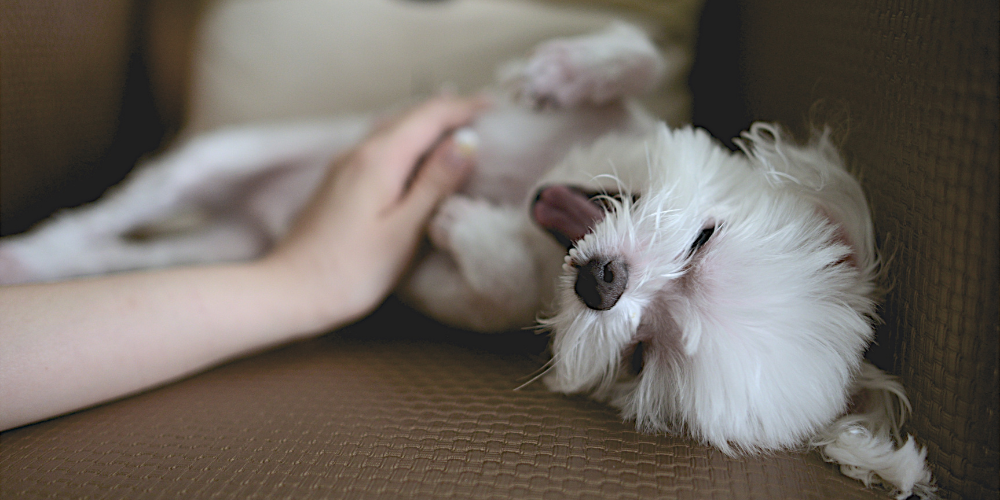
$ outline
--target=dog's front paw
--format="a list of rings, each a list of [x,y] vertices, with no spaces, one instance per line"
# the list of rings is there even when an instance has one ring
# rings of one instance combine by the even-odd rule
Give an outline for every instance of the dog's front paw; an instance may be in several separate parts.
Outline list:
[[[636,27],[624,24],[617,24],[603,32],[588,36],[554,40],[540,45],[521,70],[518,92],[539,107],[570,107],[582,104],[605,104],[627,96],[638,95],[648,91],[658,82],[663,72],[664,63],[656,48],[644,33]]]
[[[516,246],[520,236],[522,218],[516,208],[496,206],[485,200],[456,195],[448,198],[443,202],[429,224],[428,235],[433,246],[449,254],[469,267],[478,267],[504,258],[493,255],[509,253],[512,246]]]
[[[487,205],[481,201],[476,201],[468,197],[455,195],[448,198],[443,201],[428,226],[428,236],[433,246],[441,250],[450,252],[454,249],[453,234],[462,218],[475,211],[481,205]]]

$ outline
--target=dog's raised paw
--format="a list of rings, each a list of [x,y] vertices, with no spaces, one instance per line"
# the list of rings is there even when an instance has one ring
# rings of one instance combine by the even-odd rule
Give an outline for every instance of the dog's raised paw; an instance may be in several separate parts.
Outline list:
[[[647,91],[657,82],[663,71],[663,62],[657,50],[639,29],[626,24],[616,24],[607,30],[595,35],[554,40],[540,45],[521,70],[519,92],[537,107],[570,107],[582,104],[602,105],[629,95],[638,95]]]
[[[583,101],[585,84],[580,77],[581,69],[573,63],[581,57],[580,50],[575,51],[571,42],[559,42],[547,43],[540,47],[524,68],[521,93],[533,103],[536,108],[571,106]]]

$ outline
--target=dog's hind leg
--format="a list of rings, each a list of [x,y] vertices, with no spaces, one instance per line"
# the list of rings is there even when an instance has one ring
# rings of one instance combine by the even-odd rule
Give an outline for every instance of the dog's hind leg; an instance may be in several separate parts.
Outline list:
[[[259,190],[283,185],[275,182],[252,182],[256,179],[293,175],[304,168],[314,168],[356,142],[368,128],[367,120],[355,119],[321,123],[237,128],[195,137],[173,150],[140,166],[120,185],[96,202],[60,213],[28,232],[0,240],[0,284],[61,279],[76,276],[192,262],[209,262],[251,255],[261,249],[261,239],[269,228],[268,214],[261,212],[234,214],[224,208],[238,203],[240,198],[260,198]],[[168,230],[169,238],[133,238],[138,233],[160,233],[179,218],[190,220],[183,231]],[[309,197],[308,192],[288,198],[290,203],[300,203]],[[288,213],[286,207],[271,207]]]

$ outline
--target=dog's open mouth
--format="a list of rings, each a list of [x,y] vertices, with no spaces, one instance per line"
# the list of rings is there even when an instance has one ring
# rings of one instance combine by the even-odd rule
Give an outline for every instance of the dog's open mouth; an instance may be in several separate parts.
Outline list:
[[[573,247],[576,241],[581,239],[602,221],[610,205],[601,194],[606,194],[615,197],[621,196],[615,193],[588,192],[576,187],[564,185],[553,185],[539,189],[531,208],[533,218],[536,223],[551,234],[561,244],[568,248]]]

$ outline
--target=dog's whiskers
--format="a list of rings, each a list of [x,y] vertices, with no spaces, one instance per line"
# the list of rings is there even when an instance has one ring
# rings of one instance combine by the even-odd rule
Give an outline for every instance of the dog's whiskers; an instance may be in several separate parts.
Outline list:
[[[550,372],[554,367],[555,356],[554,356],[530,375],[528,380],[520,385],[514,388],[513,391],[518,391],[532,384],[540,379]]]

